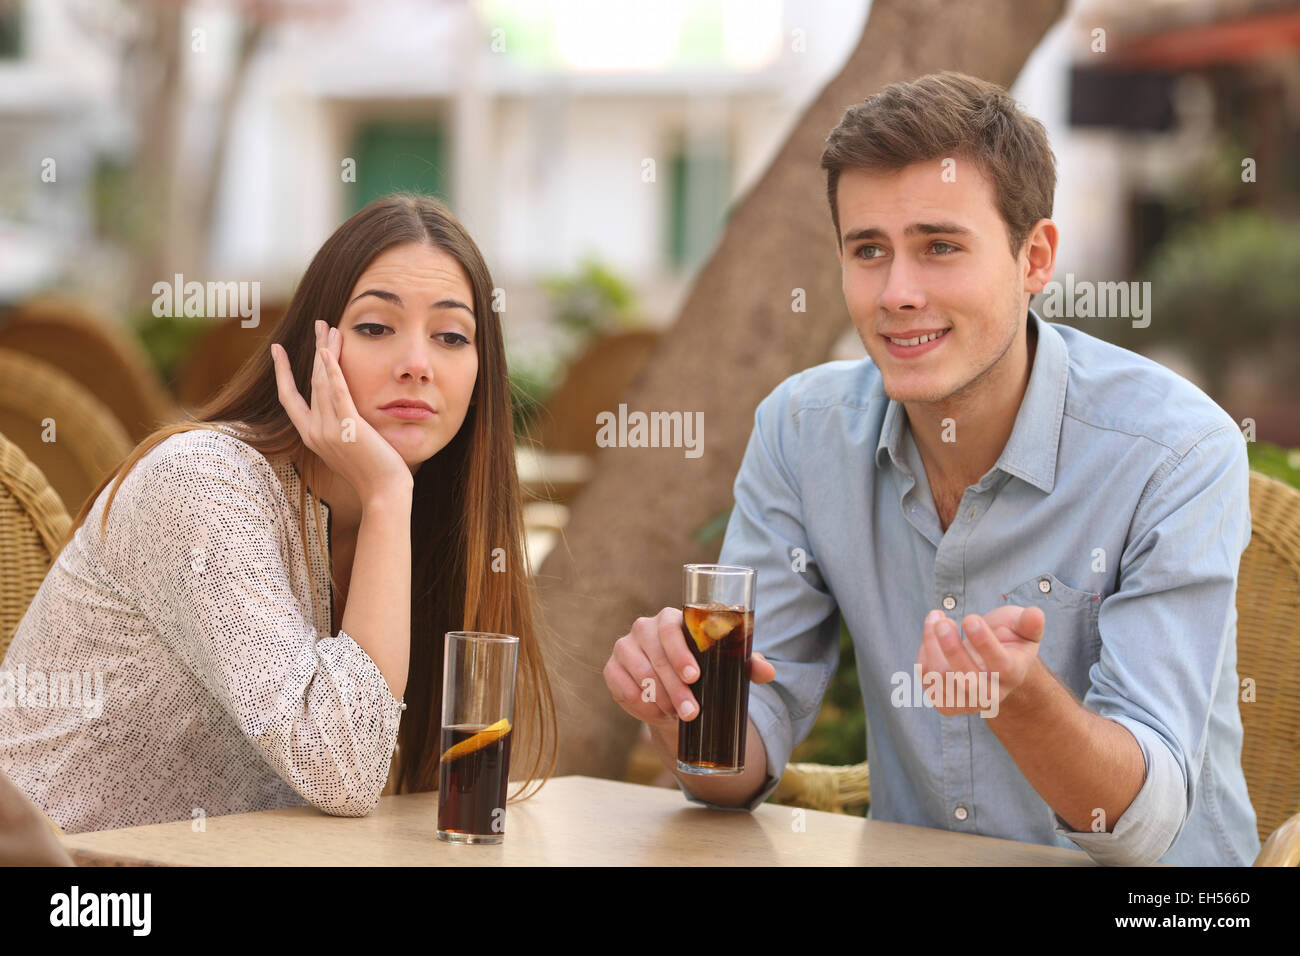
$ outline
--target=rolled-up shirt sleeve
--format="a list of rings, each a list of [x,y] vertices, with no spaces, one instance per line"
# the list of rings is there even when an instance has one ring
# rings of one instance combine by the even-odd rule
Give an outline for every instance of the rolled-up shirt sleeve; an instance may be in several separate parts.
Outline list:
[[[1119,589],[1101,603],[1098,622],[1102,645],[1099,659],[1090,672],[1090,687],[1083,702],[1086,708],[1127,728],[1137,740],[1146,763],[1145,780],[1136,798],[1106,832],[1072,831],[1057,815],[1054,832],[1073,841],[1100,864],[1143,865],[1157,861],[1173,845],[1189,816],[1206,749],[1211,706],[1220,689],[1224,660],[1236,638],[1236,590],[1240,558],[1250,539],[1249,470],[1244,439],[1234,425],[1226,425],[1202,437],[1181,457],[1170,456],[1151,480],[1136,513],[1132,532],[1121,559]]]
[[[131,523],[135,531],[134,554],[144,609],[174,653],[255,746],[271,767],[309,803],[332,815],[362,816],[376,807],[388,775],[402,709],[371,656],[343,631],[321,639],[290,585],[267,481],[227,436],[189,442],[185,455],[146,456],[126,480],[141,482],[133,496],[140,510]]]
[[[760,734],[765,749],[768,775],[760,792],[742,808],[725,808],[696,797],[678,780],[689,801],[717,808],[752,810],[766,800],[778,784],[793,748],[809,734],[839,659],[839,618],[837,605],[825,585],[806,536],[798,479],[798,424],[789,409],[789,390],[797,384],[798,376],[786,380],[757,406],[755,423],[734,487],[735,500],[718,563],[756,568],[754,646],[773,665],[776,675],[772,683],[750,685],[749,715]]]

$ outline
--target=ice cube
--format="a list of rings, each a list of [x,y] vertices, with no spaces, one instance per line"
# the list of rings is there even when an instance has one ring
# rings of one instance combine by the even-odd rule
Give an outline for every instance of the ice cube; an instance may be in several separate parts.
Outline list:
[[[711,642],[715,642],[726,636],[740,624],[740,615],[734,612],[725,610],[712,610],[701,624],[701,629]]]

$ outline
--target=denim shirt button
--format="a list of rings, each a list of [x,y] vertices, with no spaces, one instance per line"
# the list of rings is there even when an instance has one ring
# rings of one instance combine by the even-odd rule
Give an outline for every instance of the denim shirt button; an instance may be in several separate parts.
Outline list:
[[[944,597],[942,601],[943,607],[947,610],[952,610],[956,604],[955,598],[950,594]]]
[[[1038,586],[1040,591],[1045,594],[1050,592],[1051,588],[1051,583],[1049,579],[1045,578],[1039,581]]]
[[[964,806],[958,805],[954,811],[954,817],[959,821],[965,821],[968,816],[968,811]]]

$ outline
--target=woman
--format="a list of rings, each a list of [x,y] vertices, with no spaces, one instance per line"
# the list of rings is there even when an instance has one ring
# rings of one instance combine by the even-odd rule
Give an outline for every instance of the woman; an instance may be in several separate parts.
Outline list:
[[[0,767],[68,833],[308,804],[335,815],[364,815],[374,808],[391,774],[395,793],[433,790],[437,781],[443,634],[463,628],[520,636],[515,774],[540,787],[555,762],[555,712],[541,654],[531,585],[524,560],[521,498],[515,468],[510,392],[490,273],[470,236],[439,202],[424,197],[395,196],[375,201],[343,224],[314,257],[273,337],[271,352],[257,355],[189,422],[162,428],[144,441],[88,499],[14,637],[3,666],[50,693],[28,694],[27,706],[0,708]],[[70,671],[103,679],[102,713],[58,697],[56,675]],[[423,403],[425,411],[393,411],[393,402]]]

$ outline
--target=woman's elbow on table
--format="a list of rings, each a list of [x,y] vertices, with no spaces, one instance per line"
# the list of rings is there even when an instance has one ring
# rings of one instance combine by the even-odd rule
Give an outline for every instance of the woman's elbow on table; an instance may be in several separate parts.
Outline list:
[[[373,795],[358,795],[346,794],[336,799],[323,799],[310,801],[316,808],[327,815],[343,817],[361,817],[369,815],[378,805],[380,801],[380,792],[376,791]]]
[[[389,775],[391,758],[381,763],[370,753],[358,749],[339,754],[329,749],[327,744],[303,748],[285,748],[266,746],[264,752],[281,777],[310,805],[329,815],[342,816],[365,816],[378,805]]]

